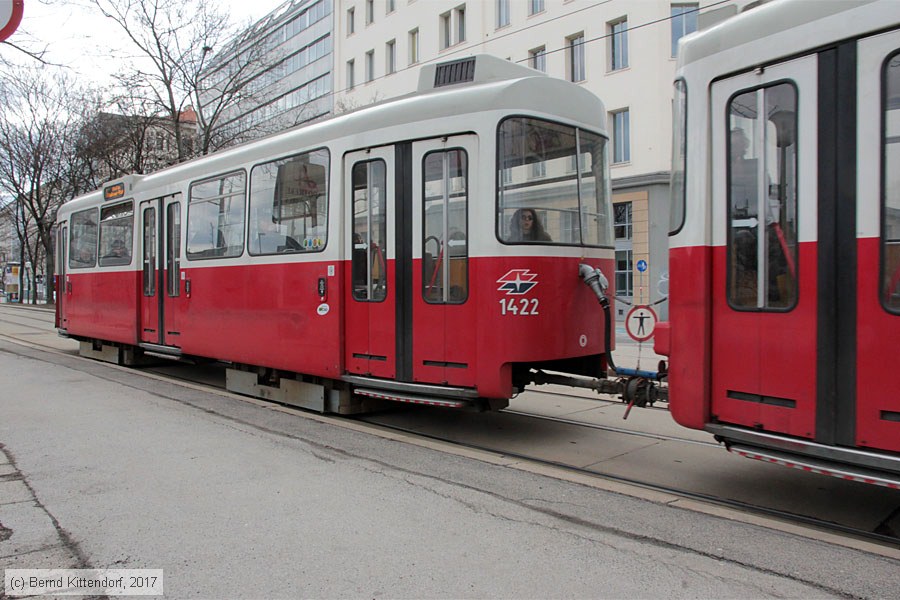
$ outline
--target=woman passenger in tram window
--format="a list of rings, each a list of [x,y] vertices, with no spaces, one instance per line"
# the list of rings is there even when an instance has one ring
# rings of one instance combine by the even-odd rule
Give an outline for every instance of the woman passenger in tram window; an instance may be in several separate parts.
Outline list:
[[[510,241],[516,242],[525,241],[552,241],[551,237],[544,229],[535,210],[531,208],[522,208],[515,211],[510,223]]]

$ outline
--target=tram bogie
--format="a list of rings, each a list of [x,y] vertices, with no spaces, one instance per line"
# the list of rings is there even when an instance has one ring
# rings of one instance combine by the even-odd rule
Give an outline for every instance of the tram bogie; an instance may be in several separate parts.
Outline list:
[[[679,424],[708,430],[732,449],[749,456],[867,481],[900,488],[900,380],[886,367],[896,360],[900,328],[899,277],[900,173],[900,25],[895,1],[809,3],[801,0],[780,0],[764,3],[681,42],[677,75],[670,268],[669,322],[657,328],[656,352],[670,356],[670,411]]]
[[[601,313],[592,294],[578,279],[580,263],[612,273],[614,257],[603,102],[581,87],[490,56],[464,58],[471,68],[423,67],[419,92],[146,175],[116,179],[97,192],[67,202],[58,212],[59,288],[57,326],[61,334],[84,341],[87,355],[133,361],[149,355],[230,362],[229,388],[323,411],[354,412],[379,401],[442,402],[449,406],[499,408],[534,378],[534,369],[549,365],[586,378],[605,379],[608,347]]]

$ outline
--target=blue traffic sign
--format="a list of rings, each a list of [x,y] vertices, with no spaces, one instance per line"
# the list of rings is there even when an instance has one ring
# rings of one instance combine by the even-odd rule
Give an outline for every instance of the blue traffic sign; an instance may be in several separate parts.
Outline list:
[[[637,266],[638,271],[642,273],[646,271],[648,267],[648,262],[642,259],[638,261],[636,266]]]

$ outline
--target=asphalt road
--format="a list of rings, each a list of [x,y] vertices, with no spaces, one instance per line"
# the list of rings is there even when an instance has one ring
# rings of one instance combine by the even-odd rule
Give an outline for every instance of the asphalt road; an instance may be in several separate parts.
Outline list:
[[[151,377],[133,371],[20,345],[0,336],[0,569],[86,567],[164,570],[166,597],[595,598],[895,597],[900,587],[899,561],[711,514],[668,505],[666,498],[647,493],[644,499],[599,489],[588,479],[571,481],[501,456],[452,454],[438,444],[413,444],[396,435],[375,436],[352,423],[346,424]]]

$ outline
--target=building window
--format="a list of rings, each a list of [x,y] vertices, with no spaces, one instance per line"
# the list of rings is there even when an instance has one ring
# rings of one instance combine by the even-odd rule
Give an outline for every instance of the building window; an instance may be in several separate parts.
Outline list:
[[[386,51],[385,58],[386,64],[385,68],[386,74],[391,74],[396,72],[396,43],[394,39],[386,43]]]
[[[445,49],[451,46],[451,13],[448,12],[440,15],[440,49]]]
[[[584,42],[584,37],[583,32],[567,38],[569,80],[573,82],[585,81],[585,65]]]
[[[365,80],[367,83],[373,81],[374,77],[374,50],[369,50],[371,51],[366,52],[365,59]]]
[[[698,4],[694,3],[692,4],[673,4],[671,7],[671,56],[674,57],[677,55],[678,42],[680,38],[697,30],[698,24]]]
[[[396,9],[395,3],[396,4],[395,0],[386,0],[386,14],[390,14],[394,12]]]
[[[632,202],[623,202],[614,204],[614,215],[615,213],[614,227],[615,237],[616,241],[623,240],[631,240],[633,231],[632,226]]]
[[[510,25],[510,16],[509,12],[510,8],[509,4],[509,0],[496,0],[496,27],[501,28]]]
[[[616,70],[628,67],[627,19],[623,19],[608,24],[610,66],[610,70]]]
[[[417,64],[419,61],[419,30],[417,28],[409,32],[409,65]]]
[[[544,0],[529,0],[528,9],[528,15],[534,15],[544,11]]]
[[[614,151],[613,152],[613,163],[624,163],[630,161],[630,118],[628,109],[617,111],[611,114]]]
[[[623,69],[628,66],[628,20],[624,18],[607,24],[607,29],[608,41],[607,48],[609,51],[609,71],[615,71],[619,69]]]
[[[615,254],[616,262],[615,280],[616,296],[633,296],[633,253],[631,249],[626,250],[616,250]]]
[[[352,59],[347,61],[346,66],[346,87],[349,91],[355,87],[355,60]]]
[[[346,27],[347,37],[355,33],[355,8],[352,7],[347,10],[347,23]]]
[[[456,9],[457,21],[457,37],[456,42],[459,43],[465,42],[466,38],[466,22],[465,18],[466,12],[465,5],[464,5]]]
[[[366,0],[366,25],[372,24],[374,21],[374,0]]]
[[[541,47],[533,49],[529,51],[529,63],[531,67],[542,72],[546,72],[546,50],[545,46],[541,46]]]

